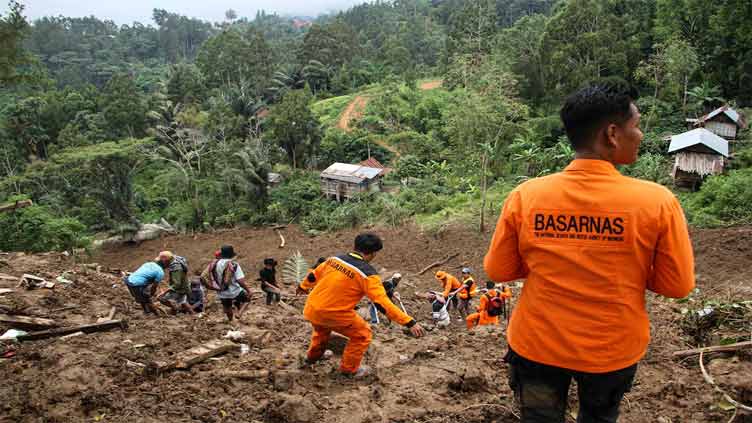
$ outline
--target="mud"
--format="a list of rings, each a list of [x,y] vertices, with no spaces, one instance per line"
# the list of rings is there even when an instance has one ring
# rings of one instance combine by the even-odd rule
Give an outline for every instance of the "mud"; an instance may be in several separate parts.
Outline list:
[[[29,272],[52,281],[66,271],[74,286],[26,291],[0,278],[0,288],[14,288],[12,293],[0,295],[0,311],[55,319],[65,325],[92,323],[116,307],[115,318],[128,319],[129,329],[15,344],[16,357],[0,360],[0,422],[57,422],[90,421],[113,422],[232,422],[514,422],[518,413],[506,381],[507,371],[502,359],[506,348],[503,327],[481,328],[469,334],[462,323],[454,321],[451,330],[432,329],[422,340],[408,337],[399,327],[378,326],[365,361],[375,373],[362,381],[341,378],[336,371],[341,352],[337,347],[331,359],[303,369],[300,364],[310,335],[310,328],[298,313],[278,306],[266,307],[259,290],[254,294],[251,307],[240,323],[228,324],[216,303],[201,318],[184,315],[166,318],[145,317],[131,300],[118,275],[120,270],[132,270],[164,248],[188,257],[191,267],[207,261],[221,244],[233,244],[249,280],[254,280],[264,258],[273,256],[280,262],[298,250],[309,260],[349,250],[355,230],[311,238],[293,226],[283,230],[287,246],[280,250],[278,237],[271,229],[249,229],[171,237],[103,252],[96,257],[76,260],[59,254],[33,255],[0,255],[0,273],[16,276]],[[639,368],[634,387],[623,402],[623,422],[727,422],[733,414],[703,379],[695,358],[680,361],[671,358],[671,352],[694,346],[681,329],[681,309],[692,305],[673,302],[648,294],[653,341]],[[430,272],[416,277],[418,271],[433,262],[461,252],[442,269],[456,273],[464,266],[472,267],[482,281],[482,258],[491,236],[455,227],[438,234],[425,234],[412,227],[373,229],[384,237],[385,249],[374,264],[386,276],[398,270],[406,276],[401,291],[406,309],[420,321],[430,320],[430,306],[411,293],[437,287]],[[693,232],[700,292],[698,298],[749,299],[752,286],[752,227]],[[234,352],[197,364],[188,370],[168,372],[153,378],[143,373],[145,363],[166,360],[196,345],[222,337],[231,328],[251,334],[269,330],[271,336],[251,345],[247,355]],[[708,357],[706,367],[719,385],[737,400],[750,402],[752,391],[752,366],[748,355]],[[301,311],[305,298],[294,298],[292,286],[285,286],[287,303]],[[250,372],[267,369],[269,376],[256,379],[228,376],[234,372]]]

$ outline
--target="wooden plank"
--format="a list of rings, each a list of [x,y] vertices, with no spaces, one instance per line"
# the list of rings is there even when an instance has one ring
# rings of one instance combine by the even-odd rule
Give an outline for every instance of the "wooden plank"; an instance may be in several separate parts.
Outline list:
[[[17,209],[28,207],[33,205],[33,204],[32,200],[28,199],[29,200],[18,201],[14,203],[7,204],[0,206],[0,212],[4,212],[13,211]]]
[[[178,369],[187,369],[196,364],[204,361],[212,357],[240,348],[238,344],[228,340],[214,340],[186,351],[178,355],[175,366]]]
[[[30,329],[51,328],[59,326],[54,320],[50,319],[14,315],[0,314],[0,323],[6,324],[14,328],[28,328]]]
[[[746,341],[733,344],[717,346],[706,347],[686,350],[677,351],[672,354],[674,358],[680,358],[687,357],[700,354],[701,353],[724,352],[730,352],[742,350],[746,348],[752,348],[752,341]]]
[[[123,330],[127,329],[127,321],[123,320],[112,320],[105,322],[55,329],[33,332],[17,337],[18,341],[28,341],[58,337],[81,331],[88,334],[97,332],[106,331],[117,328],[123,329]]]
[[[107,316],[100,318],[97,321],[97,323],[101,323],[101,322],[113,320],[114,316],[116,312],[116,307],[112,307],[110,310],[110,311]]]

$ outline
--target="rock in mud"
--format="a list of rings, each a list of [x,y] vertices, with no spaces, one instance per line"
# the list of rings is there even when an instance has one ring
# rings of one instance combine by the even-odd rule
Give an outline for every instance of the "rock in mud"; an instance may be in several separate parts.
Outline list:
[[[451,390],[462,392],[482,392],[488,390],[488,382],[485,376],[481,370],[474,368],[468,367],[461,373],[451,378],[448,385]]]
[[[298,395],[294,395],[280,394],[279,399],[282,401],[277,410],[277,414],[287,422],[290,423],[308,423],[316,420],[318,411],[317,408],[310,400]]]

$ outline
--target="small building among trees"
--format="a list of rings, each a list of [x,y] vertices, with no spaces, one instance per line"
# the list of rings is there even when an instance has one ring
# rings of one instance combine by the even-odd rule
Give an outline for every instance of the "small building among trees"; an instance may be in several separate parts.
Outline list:
[[[676,186],[689,188],[694,190],[698,189],[704,178],[709,175],[713,175],[722,173],[729,155],[728,141],[723,138],[704,128],[698,128],[672,137],[668,153],[675,153],[675,161],[672,174]]]
[[[732,141],[736,139],[739,129],[747,129],[747,123],[743,115],[727,105],[725,105],[695,120],[688,120],[695,127],[702,127],[719,136]]]
[[[353,198],[358,194],[366,192],[377,192],[382,190],[383,169],[351,164],[339,163],[334,163],[320,174],[322,191],[327,197],[340,201]]]

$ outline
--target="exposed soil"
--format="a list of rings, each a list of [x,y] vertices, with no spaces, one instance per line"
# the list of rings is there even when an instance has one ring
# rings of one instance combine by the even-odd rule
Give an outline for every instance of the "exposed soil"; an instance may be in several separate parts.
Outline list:
[[[443,80],[434,80],[430,81],[427,81],[420,84],[419,88],[422,90],[428,90],[437,89],[441,87],[443,83]]]
[[[368,98],[360,95],[354,98],[348,105],[341,115],[337,125],[338,128],[348,132],[350,131],[350,127],[351,121],[359,119],[362,115],[368,102]]]
[[[505,350],[503,327],[483,328],[469,334],[461,323],[454,321],[451,330],[431,330],[424,339],[412,339],[396,327],[377,327],[366,361],[376,372],[366,381],[345,380],[335,374],[342,349],[333,346],[334,358],[303,370],[299,365],[310,335],[310,327],[300,314],[280,306],[266,307],[259,292],[253,295],[252,306],[239,325],[229,325],[215,303],[202,318],[186,316],[162,318],[144,317],[119,281],[118,270],[132,270],[165,248],[187,257],[192,267],[204,263],[221,244],[232,244],[240,254],[238,261],[253,281],[265,256],[282,261],[298,250],[309,260],[348,250],[356,230],[310,238],[294,226],[283,230],[287,247],[279,249],[279,237],[270,229],[243,229],[190,236],[175,236],[108,251],[86,261],[101,265],[86,267],[61,254],[0,256],[0,273],[17,276],[30,272],[51,281],[67,270],[76,285],[28,291],[0,278],[0,288],[14,288],[14,292],[0,295],[0,311],[59,320],[64,325],[90,323],[117,307],[115,318],[128,319],[129,329],[16,344],[16,357],[0,360],[0,395],[0,422],[60,422],[83,421],[122,422],[202,421],[295,422],[517,422],[513,396],[506,383],[507,371],[501,360]],[[734,412],[720,409],[721,397],[704,382],[695,358],[680,361],[672,360],[671,352],[694,346],[681,329],[681,304],[647,295],[653,324],[653,342],[639,369],[634,388],[623,403],[623,422],[727,422]],[[397,270],[407,275],[401,289],[407,311],[423,322],[430,319],[430,306],[413,296],[413,292],[437,287],[430,272],[416,277],[418,271],[433,262],[460,252],[460,256],[442,268],[457,273],[462,266],[471,266],[482,281],[482,258],[491,236],[455,227],[438,234],[423,233],[412,227],[398,228],[373,228],[385,239],[385,249],[374,264],[385,276]],[[694,231],[700,296],[731,300],[749,299],[752,286],[752,228]],[[253,335],[268,330],[271,337],[259,344],[252,344],[248,354],[233,352],[183,370],[152,377],[145,375],[140,365],[155,360],[168,361],[174,355],[206,341],[221,338],[232,326]],[[717,383],[735,399],[752,403],[752,365],[747,354],[734,356],[712,355],[705,365]],[[228,376],[226,372],[264,370],[270,375],[252,381]],[[286,286],[286,302],[301,311],[305,299],[292,296],[293,286]]]

